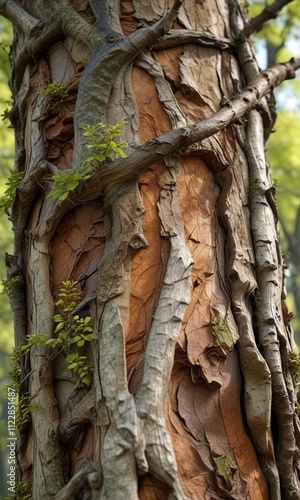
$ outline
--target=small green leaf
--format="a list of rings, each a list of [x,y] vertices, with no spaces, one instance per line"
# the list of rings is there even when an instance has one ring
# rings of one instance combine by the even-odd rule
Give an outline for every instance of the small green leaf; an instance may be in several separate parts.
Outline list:
[[[67,355],[66,359],[68,362],[72,361],[78,357],[78,353],[72,353],[68,355]]]
[[[78,363],[75,362],[71,364],[67,367],[71,370],[78,369]]]
[[[86,341],[90,341],[95,339],[97,338],[95,334],[93,333],[91,334],[85,335],[85,339]]]
[[[54,333],[57,333],[58,332],[64,328],[65,324],[64,322],[60,322],[62,323],[58,323],[54,331]]]
[[[58,322],[56,323],[63,321],[63,318],[61,314],[57,314],[53,316],[54,322]],[[57,302],[56,303],[57,306],[62,304],[63,302],[64,301],[60,300]]]

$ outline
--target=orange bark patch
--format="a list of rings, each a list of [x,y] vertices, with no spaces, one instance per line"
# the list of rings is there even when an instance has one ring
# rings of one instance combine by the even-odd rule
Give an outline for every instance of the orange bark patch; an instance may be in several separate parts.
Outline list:
[[[205,498],[209,487],[210,494],[207,498],[221,498],[222,490],[227,498],[223,479],[216,474],[216,465],[213,458],[223,456],[230,451],[239,471],[233,472],[233,484],[229,494],[231,499],[268,500],[268,489],[266,481],[260,469],[257,457],[252,444],[245,431],[240,406],[241,390],[239,382],[240,376],[237,354],[234,349],[224,363],[222,390],[213,390],[205,384],[192,382],[191,371],[178,351],[176,357],[181,357],[181,361],[176,363],[169,388],[169,395],[167,419],[167,426],[173,442],[182,485],[186,494],[192,499]]]
[[[223,376],[223,384],[221,389],[220,400],[221,412],[223,417],[227,435],[242,477],[248,483],[249,493],[249,500],[265,500],[269,499],[267,482],[261,471],[257,456],[249,437],[246,433],[244,427],[240,404],[241,392],[238,381],[240,380],[239,374],[238,357],[234,350],[224,365]]]
[[[124,0],[122,1],[121,2],[121,14],[120,19],[122,28],[124,35],[128,36],[129,35],[134,32],[138,28],[140,24],[139,20],[134,17],[135,11],[132,0]]]
[[[97,275],[96,270],[101,256],[104,250],[105,240],[105,214],[102,208],[96,202],[76,208],[65,216],[61,222],[52,240],[50,247],[50,255],[52,267],[53,292],[56,297],[62,280],[73,279],[78,280],[85,276],[90,277],[82,281],[82,288],[88,293],[95,289]]]
[[[164,72],[167,79],[172,81],[176,86],[180,84],[180,73],[179,58],[183,52],[183,46],[178,46],[163,50],[155,51],[154,56],[161,66]]]
[[[219,189],[215,184],[212,174],[201,159],[196,156],[182,157],[182,170],[178,182],[180,197],[181,210],[186,233],[186,240],[194,260],[192,272],[192,281],[191,300],[186,311],[182,330],[179,337],[179,344],[188,352],[188,357],[192,364],[199,364],[199,359],[207,346],[212,340],[210,323],[211,319],[210,308],[212,296],[212,276],[216,269],[215,242],[216,223],[215,216],[215,210]]]
[[[162,240],[160,233],[160,223],[156,205],[159,197],[160,189],[157,183],[156,177],[158,172],[162,170],[162,166],[156,166],[155,170],[150,169],[140,177],[141,191],[146,212],[144,216],[143,224],[144,228],[144,236],[149,246],[148,248],[138,252],[132,252],[131,284],[130,303],[130,321],[127,334],[127,343],[126,348],[128,373],[132,368],[143,351],[146,342],[145,338],[149,332],[162,281],[165,271],[169,245],[167,240]]]
[[[163,171],[164,165],[160,163],[153,166],[142,175],[139,180],[141,193],[146,212],[143,221],[143,233],[149,247],[138,252],[132,251],[130,302],[130,320],[126,337],[127,370],[130,374],[143,352],[157,302],[163,277],[165,272],[169,246],[168,241],[161,238],[160,233],[160,220],[158,215],[157,204],[160,194],[160,188],[157,181],[157,177]],[[168,117],[159,101],[153,78],[145,71],[137,67],[133,67],[133,87],[139,111],[140,135],[141,140],[145,141],[170,130],[170,123]],[[132,376],[130,382],[130,387],[133,392],[136,385],[135,375],[140,376],[140,373]]]
[[[132,75],[133,88],[139,111],[139,132],[141,141],[146,141],[156,136],[161,135],[167,132],[171,129],[169,119],[159,100],[155,86],[153,77],[149,75],[146,71],[134,66],[133,68]]]

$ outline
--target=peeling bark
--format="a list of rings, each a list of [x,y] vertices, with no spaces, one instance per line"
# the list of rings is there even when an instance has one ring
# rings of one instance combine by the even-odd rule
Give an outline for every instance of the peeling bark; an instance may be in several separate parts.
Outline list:
[[[15,316],[16,344],[23,345],[29,332],[53,337],[55,305],[62,280],[76,280],[82,296],[73,314],[92,317],[96,339],[81,351],[94,366],[92,387],[79,387],[73,374],[67,368],[63,352],[53,359],[45,346],[31,347],[30,360],[24,368],[29,395],[43,406],[41,412],[33,412],[20,451],[21,480],[29,480],[33,498],[140,499],[239,499],[256,500],[298,498],[300,490],[298,475],[299,420],[294,411],[296,399],[288,364],[291,341],[283,304],[283,271],[276,226],[277,215],[272,183],[264,161],[264,143],[275,121],[270,91],[300,68],[299,59],[276,65],[260,73],[248,38],[249,30],[258,29],[261,18],[249,23],[237,1],[120,1],[20,2],[0,1],[0,12],[15,23],[15,38],[12,52],[14,109],[12,117],[16,132],[16,168],[24,173],[11,214],[15,232],[14,255],[7,257],[10,277],[22,277],[11,298]],[[53,172],[79,168],[88,153],[81,126],[100,122],[113,124],[127,118],[125,138],[129,145],[127,158],[107,161],[65,201],[50,198]],[[69,95],[62,103],[49,102],[40,92],[54,80],[67,84]]]

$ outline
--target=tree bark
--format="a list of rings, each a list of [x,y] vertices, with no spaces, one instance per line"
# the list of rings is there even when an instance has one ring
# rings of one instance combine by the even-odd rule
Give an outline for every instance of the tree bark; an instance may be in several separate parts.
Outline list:
[[[63,281],[76,280],[82,296],[75,314],[92,317],[95,340],[82,352],[93,366],[92,387],[80,387],[61,353],[53,359],[47,345],[33,346],[24,370],[31,400],[42,407],[32,412],[30,421],[20,429],[19,464],[21,480],[29,481],[33,499],[203,499],[270,500],[299,498],[299,421],[295,411],[296,397],[289,365],[289,354],[292,349],[291,331],[284,301],[283,264],[278,240],[276,203],[272,181],[264,157],[264,145],[274,123],[271,90],[285,78],[292,78],[300,63],[294,60],[259,73],[249,38],[249,20],[237,1],[135,1],[19,1],[0,1],[0,12],[16,24],[12,55],[14,108],[11,116],[16,133],[16,168],[24,173],[11,214],[15,233],[15,255],[6,259],[12,276],[16,268],[22,278],[12,295],[17,345],[26,344],[26,335],[33,333],[53,338],[55,307]],[[127,158],[110,160],[101,166],[64,201],[50,198],[53,172],[79,169],[89,155],[82,125],[114,124],[126,119]],[[69,96],[58,102],[49,101],[41,91],[54,81],[66,84]]]

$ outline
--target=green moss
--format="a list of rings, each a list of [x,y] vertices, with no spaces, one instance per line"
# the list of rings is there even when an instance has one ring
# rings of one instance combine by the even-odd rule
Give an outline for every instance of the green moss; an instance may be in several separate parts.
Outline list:
[[[225,482],[228,487],[232,488],[233,484],[234,475],[237,469],[236,465],[233,461],[230,451],[223,455],[222,455],[218,457],[214,457],[213,459],[216,465],[216,473],[223,478]]]
[[[288,358],[289,366],[293,381],[295,388],[300,382],[300,354],[296,354],[296,353],[292,351],[288,353]]]
[[[68,90],[68,86],[65,84],[54,81],[53,83],[49,84],[46,88],[41,91],[41,94],[45,96],[50,102],[59,102],[64,101],[69,94]]]
[[[217,314],[212,320],[212,332],[214,336],[214,346],[220,346],[226,355],[227,355],[229,351],[233,348],[234,342],[229,328],[224,318]]]

